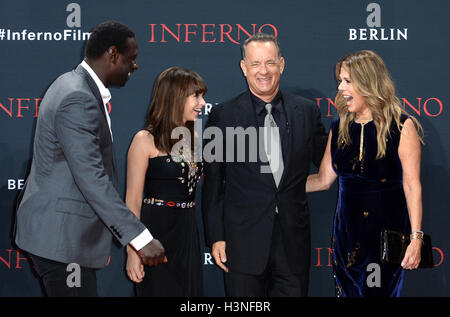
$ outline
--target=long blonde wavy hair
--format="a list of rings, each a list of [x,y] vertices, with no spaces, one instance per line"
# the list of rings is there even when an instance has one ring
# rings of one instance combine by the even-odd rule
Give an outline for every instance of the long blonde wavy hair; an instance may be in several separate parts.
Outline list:
[[[390,127],[394,120],[398,129],[401,132],[402,126],[400,119],[402,114],[408,115],[404,110],[399,99],[395,94],[395,87],[391,78],[381,57],[374,52],[369,50],[362,50],[350,54],[346,56],[336,64],[335,71],[336,77],[339,82],[341,69],[344,68],[349,74],[352,85],[357,92],[363,96],[372,114],[373,121],[376,127],[377,135],[377,144],[378,146],[376,160],[384,157],[386,153],[386,142]],[[340,120],[339,128],[338,145],[341,148],[350,144],[349,125],[355,118],[356,114],[348,111],[345,98],[339,90],[335,98],[335,103],[338,109]],[[423,144],[423,130],[419,122],[414,117],[410,116],[414,124],[419,135],[420,140]]]

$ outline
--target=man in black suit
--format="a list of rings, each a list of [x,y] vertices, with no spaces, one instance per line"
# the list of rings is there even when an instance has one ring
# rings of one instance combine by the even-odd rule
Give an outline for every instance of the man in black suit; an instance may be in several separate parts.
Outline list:
[[[32,165],[17,213],[16,221],[15,240],[18,246],[29,253],[48,296],[97,296],[96,269],[106,266],[113,236],[124,246],[129,244],[137,250],[144,264],[153,266],[166,261],[164,248],[126,206],[117,191],[118,182],[110,120],[106,106],[111,97],[108,86],[124,86],[138,66],[137,62],[138,46],[133,32],[126,26],[117,22],[105,22],[95,28],[86,46],[85,59],[77,68],[58,77],[48,89],[40,106],[35,135]],[[80,284],[75,286],[67,284],[68,266],[72,262],[80,267]]]
[[[214,152],[214,158],[220,156],[220,147],[228,158],[211,161],[207,156],[211,141],[205,142],[204,157],[206,162],[202,206],[207,244],[212,246],[212,253],[217,265],[225,271],[225,286],[227,296],[307,296],[310,265],[310,219],[305,190],[305,183],[309,172],[311,160],[318,167],[324,152],[327,136],[321,121],[318,107],[305,98],[279,90],[279,81],[286,62],[281,54],[277,39],[271,35],[258,33],[246,40],[242,46],[241,68],[247,80],[249,90],[232,99],[213,108],[204,132],[211,128],[218,129],[224,137],[230,128],[239,128],[246,133],[245,140],[251,139],[253,129],[267,128],[276,134],[257,134],[257,139],[247,143],[243,153],[238,153],[242,148],[228,136]],[[259,155],[257,160],[252,160],[255,143],[259,145]],[[273,166],[275,154],[282,159]],[[273,150],[266,150],[269,142]],[[267,160],[271,168],[267,173]],[[215,145],[219,141],[213,138]],[[245,155],[244,163],[241,155]]]

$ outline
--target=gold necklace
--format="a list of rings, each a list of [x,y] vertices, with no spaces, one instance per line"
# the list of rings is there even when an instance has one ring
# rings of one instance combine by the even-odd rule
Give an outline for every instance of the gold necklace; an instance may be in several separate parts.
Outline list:
[[[359,158],[360,163],[361,161],[361,167],[362,165],[363,160],[363,156],[364,138],[364,129],[365,125],[369,122],[364,122],[366,123],[360,123],[361,125],[360,145]],[[361,168],[362,170],[362,167]]]
[[[371,121],[372,120],[362,123],[361,123],[354,121],[361,126],[360,136],[359,155],[352,160],[353,164],[352,169],[354,171],[356,171],[356,167],[358,163],[359,167],[359,171],[361,175],[364,171],[364,131],[365,125]]]

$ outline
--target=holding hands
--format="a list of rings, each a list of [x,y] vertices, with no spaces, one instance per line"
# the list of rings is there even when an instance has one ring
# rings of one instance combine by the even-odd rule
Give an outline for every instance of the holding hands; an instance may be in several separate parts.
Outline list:
[[[154,239],[137,252],[129,246],[127,246],[127,252],[128,256],[127,260],[126,269],[128,276],[133,282],[140,283],[144,277],[145,274],[143,265],[152,266],[156,266],[162,263],[167,263],[168,261],[165,255],[165,251],[163,245],[156,239]]]

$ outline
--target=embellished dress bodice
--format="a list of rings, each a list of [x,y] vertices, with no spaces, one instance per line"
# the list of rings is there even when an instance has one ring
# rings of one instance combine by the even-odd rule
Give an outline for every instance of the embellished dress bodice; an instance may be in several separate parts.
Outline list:
[[[144,188],[144,199],[156,198],[161,200],[170,201],[195,201],[195,189],[203,171],[203,162],[189,162],[179,157],[175,157],[168,155],[164,156],[160,156],[149,159],[149,163],[146,175],[146,180]]]

